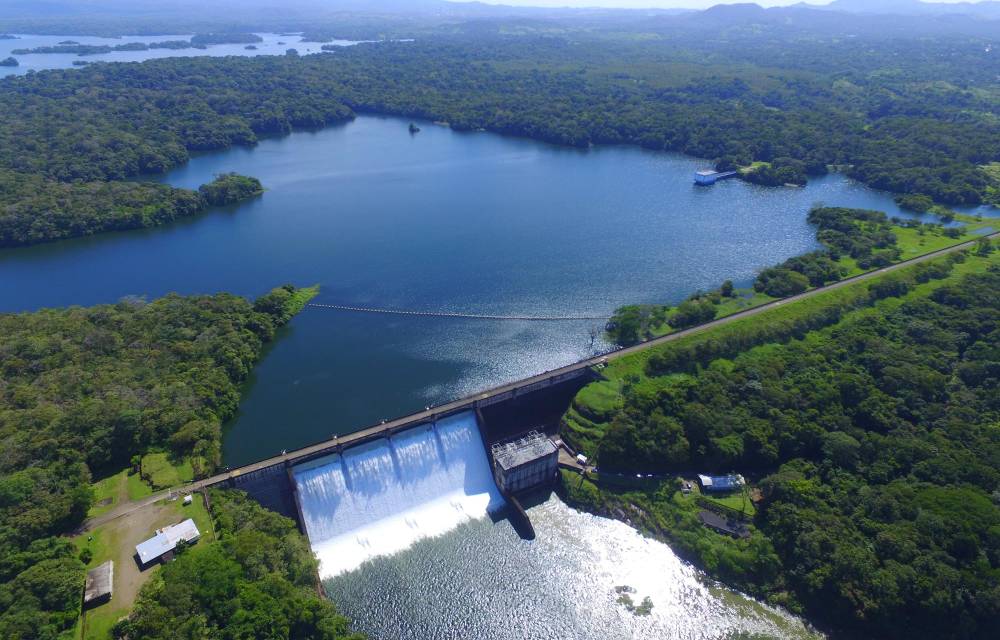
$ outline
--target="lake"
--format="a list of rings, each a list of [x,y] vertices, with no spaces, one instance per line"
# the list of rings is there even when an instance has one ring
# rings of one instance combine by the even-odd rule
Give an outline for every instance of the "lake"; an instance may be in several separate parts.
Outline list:
[[[290,48],[294,48],[302,55],[320,52],[321,43],[302,41],[300,35],[284,35],[269,33],[258,33],[264,41],[253,43],[257,50],[246,50],[246,44],[228,44],[210,45],[205,49],[158,49],[142,51],[117,51],[105,54],[80,56],[76,54],[61,53],[55,54],[29,54],[13,56],[20,62],[18,67],[0,67],[0,77],[26,74],[30,71],[75,68],[73,61],[102,62],[138,62],[151,59],[169,57],[283,55]],[[16,49],[32,49],[45,46],[54,46],[63,41],[73,41],[80,44],[114,46],[129,43],[138,42],[147,44],[172,40],[190,40],[191,35],[124,36],[120,38],[110,38],[83,36],[14,34],[18,39],[0,39],[0,59],[6,59]],[[336,40],[325,44],[344,46],[356,44],[352,41]]]
[[[317,303],[477,314],[608,317],[620,304],[674,301],[727,280],[749,285],[757,270],[818,246],[805,216],[814,203],[879,209],[900,215],[890,196],[836,174],[816,179],[804,188],[763,188],[732,179],[707,188],[693,185],[693,175],[706,161],[627,147],[568,149],[485,133],[459,133],[427,122],[412,136],[406,119],[363,116],[345,125],[264,140],[258,146],[198,155],[187,164],[157,179],[190,189],[232,170],[260,178],[268,191],[258,199],[157,229],[120,233],[0,252],[0,311],[113,302],[123,297],[227,291],[255,297],[284,282],[322,285]],[[328,595],[372,638],[564,638],[723,639],[742,633],[792,639],[816,637],[800,620],[712,582],[669,550],[621,523],[576,512],[552,496],[529,509],[538,538],[524,542],[506,521],[476,520],[325,581]],[[611,347],[598,339],[604,320],[541,322],[398,316],[307,308],[280,333],[246,385],[240,413],[226,428],[224,462],[237,465],[571,362]],[[626,587],[636,605],[649,597],[651,614],[639,617],[618,601]]]
[[[282,283],[323,285],[317,302],[397,309],[509,315],[607,316],[626,303],[677,301],[696,290],[714,288],[727,278],[748,285],[758,269],[817,247],[805,215],[813,203],[873,208],[899,214],[890,197],[836,174],[813,180],[804,188],[763,188],[731,179],[706,188],[693,185],[693,175],[706,161],[623,146],[578,150],[484,133],[461,133],[427,123],[413,136],[406,120],[365,116],[345,125],[264,140],[257,146],[201,155],[161,178],[171,184],[194,188],[219,172],[235,171],[260,178],[268,191],[257,200],[161,228],[112,234],[0,252],[0,311],[112,302],[129,295],[156,297],[172,291],[185,294],[227,291],[255,297]],[[376,315],[307,307],[281,334],[249,380],[238,417],[226,428],[225,464],[241,464],[492,386],[564,365],[610,346],[591,338],[604,321],[526,322]]]

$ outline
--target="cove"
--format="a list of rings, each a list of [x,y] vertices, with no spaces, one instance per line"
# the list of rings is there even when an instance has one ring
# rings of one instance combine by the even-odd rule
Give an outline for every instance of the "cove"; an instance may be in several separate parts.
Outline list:
[[[0,67],[0,78],[11,75],[24,75],[31,71],[40,71],[50,69],[75,69],[74,62],[138,62],[151,59],[169,57],[282,55],[290,48],[294,48],[301,54],[306,55],[320,52],[321,43],[303,41],[299,35],[285,35],[270,33],[257,33],[263,40],[253,45],[257,49],[247,50],[245,44],[226,44],[210,45],[205,49],[156,49],[141,51],[115,51],[104,54],[80,56],[72,53],[19,54],[14,56],[19,62],[18,67]],[[18,39],[0,40],[0,60],[12,55],[13,50],[55,46],[64,41],[71,41],[81,44],[113,47],[119,45],[138,42],[146,44],[175,40],[190,40],[191,35],[160,35],[124,36],[120,38],[109,38],[92,36],[16,34]],[[327,44],[342,46],[357,44],[353,41],[335,40]]]
[[[172,291],[185,294],[225,291],[255,297],[284,282],[323,285],[318,303],[497,315],[606,316],[623,303],[677,301],[695,290],[714,287],[727,278],[747,285],[758,269],[817,247],[805,214],[813,203],[871,208],[899,215],[891,197],[836,174],[816,179],[803,189],[765,188],[730,180],[705,189],[694,186],[691,177],[706,161],[630,147],[571,149],[484,133],[461,133],[427,123],[413,136],[405,119],[365,116],[345,125],[264,140],[257,146],[201,155],[161,178],[175,186],[196,187],[221,172],[234,171],[260,178],[268,191],[258,200],[162,228],[112,234],[0,252],[0,310],[9,311],[111,302],[130,295],[156,297]],[[580,359],[608,346],[590,336],[602,328],[602,321],[532,322],[376,315],[307,307],[273,345],[247,385],[239,416],[226,428],[225,464],[237,465]]]

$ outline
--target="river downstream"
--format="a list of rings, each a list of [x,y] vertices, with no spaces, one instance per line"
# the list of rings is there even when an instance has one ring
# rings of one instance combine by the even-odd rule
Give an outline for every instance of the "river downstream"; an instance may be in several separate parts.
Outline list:
[[[425,540],[394,556],[373,559],[356,571],[324,582],[328,594],[341,610],[355,620],[355,626],[377,639],[424,640],[455,638],[488,638],[492,640],[728,640],[738,638],[797,640],[822,637],[798,619],[717,584],[680,559],[666,545],[644,537],[623,523],[577,512],[554,496],[528,511],[538,535],[534,542],[521,540],[508,522],[473,521],[442,537]],[[647,616],[630,612],[619,600],[622,586],[631,589],[629,596],[636,606],[648,597],[652,607]]]

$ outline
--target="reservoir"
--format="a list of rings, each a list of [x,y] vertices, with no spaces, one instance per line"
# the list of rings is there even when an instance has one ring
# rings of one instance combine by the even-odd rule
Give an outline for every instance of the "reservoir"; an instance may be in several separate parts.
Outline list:
[[[817,247],[806,213],[816,203],[877,209],[900,216],[891,198],[837,174],[815,179],[805,188],[763,188],[732,179],[701,189],[691,179],[706,161],[626,147],[570,149],[484,133],[460,133],[427,122],[413,135],[404,119],[363,116],[345,125],[265,140],[256,146],[201,155],[159,179],[191,189],[229,170],[258,177],[268,189],[261,198],[162,228],[106,235],[0,252],[0,311],[115,302],[125,296],[230,292],[255,297],[282,283],[321,284],[320,304],[486,315],[608,317],[620,304],[675,301],[729,279],[747,286],[759,269]],[[643,537],[625,524],[577,512],[550,495],[528,509],[537,538],[523,541],[506,520],[485,517],[498,502],[474,428],[465,419],[407,432],[295,470],[310,539],[321,560],[327,594],[374,639],[467,638],[719,640],[752,637],[792,639],[817,637],[800,620],[713,583],[661,543]],[[240,413],[226,428],[224,462],[234,466],[576,361],[611,347],[599,338],[604,320],[541,322],[374,314],[308,307],[281,332],[246,385]],[[648,616],[627,608],[625,595],[638,606],[648,598]]]
[[[0,252],[0,311],[115,302],[125,296],[230,292],[255,297],[282,283],[323,285],[316,302],[365,307],[505,315],[609,316],[616,307],[627,303],[677,301],[696,290],[716,287],[725,279],[748,285],[759,269],[816,247],[813,229],[805,222],[808,209],[817,202],[898,212],[890,197],[836,174],[816,179],[804,188],[764,188],[729,179],[707,188],[694,186],[692,176],[706,161],[621,146],[576,150],[484,133],[459,133],[427,122],[412,136],[406,120],[363,116],[349,124],[262,141],[258,146],[201,155],[161,179],[178,186],[196,187],[221,172],[234,171],[260,178],[268,191],[259,199],[162,228],[111,234]],[[529,322],[379,315],[307,307],[273,343],[247,385],[240,414],[226,429],[225,464],[239,465],[463,395],[564,365],[608,348],[598,337],[604,321]]]
[[[0,78],[10,75],[23,75],[31,71],[75,68],[73,62],[138,62],[150,59],[169,57],[283,55],[290,48],[294,48],[302,55],[320,52],[321,43],[311,42],[302,42],[300,35],[285,35],[270,33],[258,33],[263,42],[252,43],[255,49],[247,49],[245,44],[225,44],[209,45],[204,49],[156,49],[136,51],[117,51],[101,54],[80,56],[74,53],[39,53],[14,55],[20,65],[16,67],[0,66]],[[0,59],[6,59],[15,49],[31,49],[56,46],[61,42],[70,41],[83,45],[106,46],[112,47],[129,43],[151,43],[191,39],[191,34],[184,35],[126,36],[119,38],[108,38],[91,36],[37,35],[16,34],[18,39],[0,39]],[[356,44],[352,41],[336,40],[326,44],[342,46]]]

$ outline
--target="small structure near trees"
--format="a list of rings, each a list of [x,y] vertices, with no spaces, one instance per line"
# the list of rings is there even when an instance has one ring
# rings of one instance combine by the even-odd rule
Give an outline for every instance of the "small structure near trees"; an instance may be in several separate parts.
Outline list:
[[[742,521],[733,517],[728,517],[710,510],[705,509],[700,511],[698,515],[699,519],[703,524],[719,533],[737,538],[746,538],[750,536],[749,530],[746,524]]]
[[[88,571],[86,575],[83,601],[84,607],[95,606],[110,601],[112,597],[113,587],[113,580],[114,562],[109,560]]]
[[[698,480],[703,492],[708,493],[720,493],[741,490],[746,483],[742,475],[736,474],[730,474],[723,476],[716,476],[698,475]]]
[[[190,518],[182,522],[166,527],[157,531],[155,536],[137,545],[136,550],[140,565],[144,567],[153,562],[162,559],[169,559],[176,548],[182,543],[193,543],[199,539],[200,533],[194,521]]]

